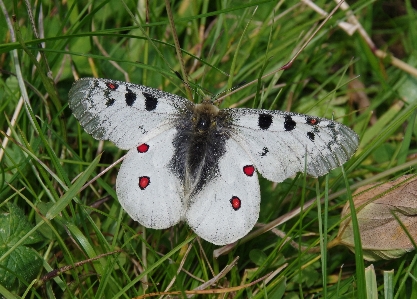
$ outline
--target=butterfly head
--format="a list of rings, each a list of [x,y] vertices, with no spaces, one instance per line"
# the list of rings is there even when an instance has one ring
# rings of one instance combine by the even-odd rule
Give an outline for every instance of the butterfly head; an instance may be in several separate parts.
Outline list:
[[[216,126],[216,118],[220,110],[208,100],[194,106],[193,123],[195,131],[198,132],[203,133],[208,131],[212,128]]]

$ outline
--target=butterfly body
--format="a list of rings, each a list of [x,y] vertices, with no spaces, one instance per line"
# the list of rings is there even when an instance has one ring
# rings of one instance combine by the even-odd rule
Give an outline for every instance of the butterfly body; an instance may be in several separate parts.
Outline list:
[[[173,142],[176,149],[172,157],[170,169],[179,177],[184,187],[184,193],[186,197],[192,196],[200,191],[207,181],[214,177],[218,171],[217,167],[219,158],[226,152],[225,145],[225,141],[229,138],[225,129],[227,126],[227,121],[218,108],[210,102],[205,102],[196,105],[192,104],[188,113],[183,113],[175,125],[177,132]]]
[[[352,156],[358,145],[358,136],[350,129],[334,121],[295,113],[257,109],[219,109],[208,100],[196,105],[184,98],[144,86],[111,80],[85,78],[75,82],[69,94],[69,106],[86,131],[97,139],[110,140],[123,149],[130,149],[120,169],[116,183],[116,190],[120,203],[132,218],[147,227],[160,229],[169,227],[183,220],[203,239],[219,245],[231,243],[241,238],[251,230],[258,219],[260,202],[260,192],[256,170],[269,180],[280,182],[298,172],[306,171],[313,176],[319,176],[342,164]]]

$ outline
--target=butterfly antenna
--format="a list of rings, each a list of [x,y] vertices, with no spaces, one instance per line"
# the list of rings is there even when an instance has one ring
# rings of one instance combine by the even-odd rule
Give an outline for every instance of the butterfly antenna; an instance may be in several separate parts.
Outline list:
[[[174,40],[174,43],[176,52],[180,66],[181,71],[183,75],[185,81],[188,83],[188,81],[186,75],[187,74],[185,68],[184,61],[182,55],[182,50],[180,46],[173,16],[170,2],[169,0],[165,0],[165,6],[168,18],[169,23],[171,28],[172,36]],[[190,89],[189,88],[189,84],[186,85],[186,91],[188,96],[191,101],[192,99],[192,94]]]
[[[179,59],[181,70],[183,74],[186,74],[181,52],[181,49],[179,44],[178,37],[172,15],[171,7],[169,1],[165,1],[168,18],[174,40],[174,43],[178,59]],[[138,21],[129,8],[125,2],[125,0],[121,0],[122,3],[126,10],[130,15],[132,19],[142,33],[153,47],[158,54],[164,61],[167,66],[178,76],[179,74],[178,72],[174,71],[165,57],[149,36],[145,30]],[[184,80],[180,75],[179,77],[184,83],[186,87],[186,93],[191,101],[192,95],[190,91],[190,85],[188,82],[186,76]],[[146,13],[146,21],[148,24],[149,20],[148,6],[147,4]]]
[[[178,78],[181,80],[186,87],[194,91],[194,92],[196,91],[191,85],[189,82],[189,81],[184,80],[180,73],[178,71],[172,70],[177,77]]]
[[[234,86],[233,87],[223,91],[219,93],[218,93],[211,98],[210,101],[213,102],[215,101],[220,104],[222,102],[218,100],[216,101],[216,98],[221,95],[228,92],[231,92],[241,87],[246,85],[247,82],[245,81],[243,81]],[[225,97],[220,98],[222,99]]]
[[[181,75],[178,71],[174,71],[173,69],[174,74],[180,79],[187,88],[191,90],[196,94],[197,94],[203,98],[205,98],[207,93],[211,94],[211,92],[206,89],[204,89],[199,86],[188,81],[183,80],[183,79]]]

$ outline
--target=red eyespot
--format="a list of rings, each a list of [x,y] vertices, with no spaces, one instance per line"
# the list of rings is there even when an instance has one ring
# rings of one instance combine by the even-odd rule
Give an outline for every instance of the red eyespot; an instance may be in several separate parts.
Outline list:
[[[307,118],[307,124],[313,125],[317,125],[318,123],[318,119],[312,118]]]
[[[243,167],[243,171],[246,175],[251,177],[251,175],[252,177],[255,171],[255,169],[253,165],[247,165]]]
[[[118,87],[118,85],[114,83],[110,82],[107,82],[106,85],[109,89],[114,90],[116,90]]]
[[[147,176],[141,176],[143,177],[139,177],[139,184],[138,184],[140,189],[143,190],[149,186],[150,182],[150,178]]]
[[[137,148],[138,153],[144,153],[148,151],[149,147],[149,145],[148,145],[144,143],[140,145]]]
[[[230,202],[232,206],[232,208],[236,211],[240,209],[241,207],[241,201],[237,196],[233,196],[230,200]]]

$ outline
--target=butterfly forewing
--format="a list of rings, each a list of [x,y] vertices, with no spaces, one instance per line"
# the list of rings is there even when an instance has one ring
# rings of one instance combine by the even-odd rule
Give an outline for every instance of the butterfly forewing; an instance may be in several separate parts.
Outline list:
[[[317,177],[325,174],[344,163],[353,155],[357,148],[359,139],[356,133],[347,127],[331,120],[287,112],[251,109],[226,109],[221,111],[231,114],[233,119],[231,131],[232,136],[245,150],[252,159],[259,172],[268,179],[279,183],[298,172],[302,172],[306,169],[308,174]]]
[[[87,132],[97,139],[102,140],[109,140],[115,143],[119,148],[130,149],[169,129],[181,115],[192,103],[181,97],[163,92],[159,90],[143,86],[119,81],[90,78],[84,78],[75,82],[69,93],[69,105],[76,117]]]

